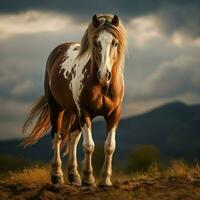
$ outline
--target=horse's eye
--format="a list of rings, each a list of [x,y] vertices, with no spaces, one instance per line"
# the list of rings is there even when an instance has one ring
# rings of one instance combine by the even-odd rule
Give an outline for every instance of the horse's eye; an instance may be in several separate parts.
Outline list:
[[[118,43],[113,40],[112,42],[112,46],[117,47],[118,45]]]
[[[116,45],[115,44],[115,41],[113,39],[112,41],[112,46]]]

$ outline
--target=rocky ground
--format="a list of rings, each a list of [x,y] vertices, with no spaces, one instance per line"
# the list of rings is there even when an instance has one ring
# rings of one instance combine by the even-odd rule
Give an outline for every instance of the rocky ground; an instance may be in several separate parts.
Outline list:
[[[196,200],[200,199],[200,177],[193,177],[187,176],[185,177],[154,178],[147,180],[149,179],[140,179],[134,180],[134,179],[115,181],[113,187],[109,188],[103,188],[95,187],[97,188],[83,187],[76,187],[69,185],[56,185],[46,184],[39,186],[33,185],[33,186],[16,183],[12,183],[0,182],[0,200],[21,200],[28,199],[53,200],[55,199],[60,200],[64,199],[71,200],[81,199],[82,200],[98,200],[102,199],[111,200],[129,200],[133,199],[142,200],[171,200],[175,199],[180,200],[188,200],[192,199]]]

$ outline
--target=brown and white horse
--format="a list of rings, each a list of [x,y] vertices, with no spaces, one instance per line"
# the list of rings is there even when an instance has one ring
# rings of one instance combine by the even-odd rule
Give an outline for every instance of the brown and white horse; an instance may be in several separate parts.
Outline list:
[[[92,160],[92,156],[94,149],[94,143],[91,130],[91,120],[97,116],[103,116],[107,124],[107,136],[104,147],[105,159],[101,172],[100,185],[104,186],[108,186],[112,185],[110,178],[112,173],[112,157],[116,146],[115,137],[117,127],[120,119],[121,107],[124,91],[123,69],[126,44],[126,36],[124,28],[121,22],[117,16],[105,15],[94,15],[82,39],[81,44],[77,43],[65,43],[60,45],[53,50],[49,56],[47,61],[45,79],[45,93],[35,105],[32,109],[24,125],[23,131],[26,132],[30,127],[33,120],[36,120],[35,124],[28,136],[24,138],[23,142],[25,146],[31,145],[39,140],[48,130],[52,125],[52,135],[54,139],[54,155],[52,167],[51,179],[53,183],[58,183],[63,182],[62,162],[60,156],[60,152],[61,146],[67,142],[69,153],[69,161],[68,178],[71,183],[81,185],[81,179],[78,170],[76,150],[82,132],[83,136],[83,141],[84,161],[82,183],[84,185],[95,185],[95,179],[93,175]]]

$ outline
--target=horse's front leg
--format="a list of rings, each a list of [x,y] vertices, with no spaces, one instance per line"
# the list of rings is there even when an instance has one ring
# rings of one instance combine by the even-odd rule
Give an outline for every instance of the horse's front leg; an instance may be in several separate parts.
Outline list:
[[[105,158],[103,166],[101,172],[100,181],[99,185],[102,186],[111,186],[112,184],[111,180],[112,170],[112,162],[113,154],[115,150],[116,145],[116,141],[115,137],[116,135],[116,131],[119,121],[121,113],[121,106],[114,110],[111,114],[110,116],[106,118],[107,124],[107,136],[106,140],[104,144],[104,150]]]
[[[91,125],[91,121],[89,117],[87,117],[84,121],[82,129],[83,137],[83,145],[82,145],[84,153],[83,169],[83,173],[82,184],[88,186],[96,186],[95,179],[93,174],[92,159],[92,153],[93,155],[95,145],[92,136]]]

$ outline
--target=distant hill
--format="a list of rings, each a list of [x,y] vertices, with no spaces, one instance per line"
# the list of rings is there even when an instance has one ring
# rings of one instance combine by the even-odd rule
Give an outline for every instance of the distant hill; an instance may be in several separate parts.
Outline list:
[[[172,159],[184,159],[188,161],[200,161],[200,105],[189,106],[179,102],[174,102],[162,106],[140,115],[121,120],[121,122],[117,134],[117,150],[115,156],[115,160],[126,160],[129,153],[139,145],[148,144],[153,144],[160,150],[162,158],[167,160]],[[52,157],[51,136],[47,135],[35,145],[24,150],[20,147],[18,147],[19,141],[17,140],[0,141],[0,154],[19,155],[35,160],[50,161]],[[100,121],[93,124],[93,134],[95,143],[103,143],[105,139],[105,123]],[[80,150],[81,143],[79,146],[79,152]]]

